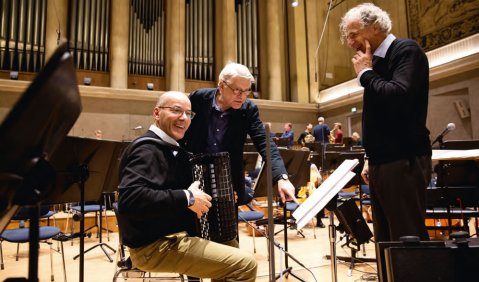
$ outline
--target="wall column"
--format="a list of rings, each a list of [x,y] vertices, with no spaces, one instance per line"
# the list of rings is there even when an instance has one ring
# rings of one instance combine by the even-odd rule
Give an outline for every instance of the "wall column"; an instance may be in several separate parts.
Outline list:
[[[284,29],[284,13],[282,5],[283,1],[273,0],[263,0],[259,2],[259,37],[265,40],[260,40],[260,44],[259,48],[260,54],[260,90],[261,98],[271,100],[282,101],[285,96],[287,83],[286,77]]]
[[[66,33],[67,26],[68,6],[69,0],[51,0],[47,2],[46,28],[45,49],[45,61],[47,61],[56,49],[57,47],[58,32],[60,32],[60,39],[66,40],[67,31]]]
[[[236,24],[235,1],[215,0],[215,11],[216,9],[215,18],[216,22],[215,23],[216,28],[215,33],[215,82],[222,68],[229,62],[237,62],[236,50]]]
[[[290,80],[291,102],[309,103],[309,85],[308,62],[308,52],[306,37],[306,23],[305,19],[306,15],[306,1],[300,1],[300,5],[294,8],[288,5],[289,17],[289,50]]]
[[[169,91],[171,90],[183,92],[185,91],[185,7],[185,1],[171,0],[166,0],[166,20],[167,18],[166,26],[165,57],[165,68],[166,90]]]
[[[130,6],[128,0],[116,0],[111,2],[111,22],[110,26],[111,30],[110,41],[110,87],[115,88],[128,89],[128,54],[129,32],[129,10]]]

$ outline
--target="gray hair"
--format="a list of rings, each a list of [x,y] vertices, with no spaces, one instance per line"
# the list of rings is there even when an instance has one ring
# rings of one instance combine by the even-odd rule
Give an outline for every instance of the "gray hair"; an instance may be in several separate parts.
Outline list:
[[[392,23],[388,13],[371,3],[363,3],[351,9],[342,17],[341,22],[339,26],[342,37],[341,36],[342,42],[347,37],[346,30],[347,25],[354,21],[359,20],[362,29],[374,24],[377,24],[381,31],[388,35],[391,31]]]
[[[230,82],[231,79],[237,77],[241,77],[250,80],[251,84],[255,82],[255,80],[253,76],[247,67],[241,64],[235,63],[228,63],[222,70],[219,75],[219,81],[223,81]]]

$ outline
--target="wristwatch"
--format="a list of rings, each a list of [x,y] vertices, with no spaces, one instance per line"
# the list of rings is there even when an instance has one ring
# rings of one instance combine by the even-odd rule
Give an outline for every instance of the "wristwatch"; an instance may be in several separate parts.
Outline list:
[[[188,206],[189,207],[193,205],[194,205],[195,201],[194,195],[193,195],[192,191],[188,190],[185,190],[189,193]]]
[[[290,179],[289,178],[287,174],[282,174],[280,179],[286,180]]]

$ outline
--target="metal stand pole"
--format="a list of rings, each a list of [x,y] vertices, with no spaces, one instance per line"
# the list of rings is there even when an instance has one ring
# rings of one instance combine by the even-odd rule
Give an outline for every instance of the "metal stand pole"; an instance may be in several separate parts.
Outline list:
[[[266,170],[267,188],[268,210],[268,234],[269,238],[274,238],[274,230],[273,203],[273,194],[272,175],[271,152],[271,145],[270,128],[268,124],[265,124],[266,142]],[[269,264],[269,281],[275,281],[275,264],[274,245],[273,240],[269,240],[268,248]]]
[[[329,213],[330,222],[329,227],[330,251],[331,253],[331,268],[332,282],[337,282],[337,270],[336,249],[336,227],[334,224],[334,214],[331,210]]]

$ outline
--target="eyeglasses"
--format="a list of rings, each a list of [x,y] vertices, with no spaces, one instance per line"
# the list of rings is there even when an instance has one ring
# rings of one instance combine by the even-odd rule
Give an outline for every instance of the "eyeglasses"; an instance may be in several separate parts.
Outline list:
[[[343,36],[344,40],[350,40],[348,39],[355,40],[359,34],[359,30],[358,32],[351,32],[347,34],[344,34]]]
[[[178,107],[174,106],[165,106],[161,107],[157,107],[162,109],[167,108],[171,111],[170,112],[174,114],[174,115],[181,116],[184,114],[185,114],[187,118],[192,119],[193,119],[196,114],[196,113],[190,110],[184,110]]]
[[[224,84],[233,91],[234,94],[237,95],[247,96],[251,93],[251,89],[244,90],[232,88],[225,80],[223,80]]]

